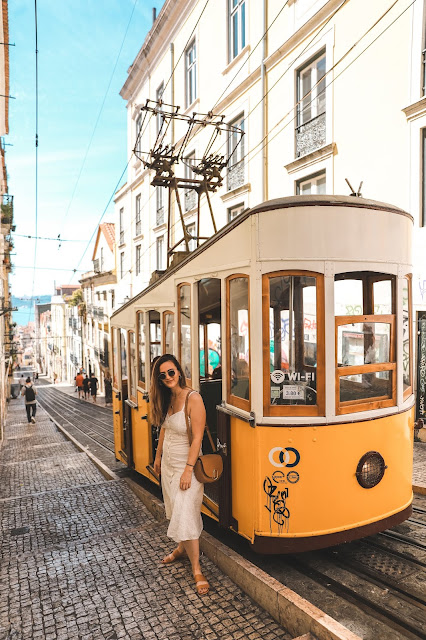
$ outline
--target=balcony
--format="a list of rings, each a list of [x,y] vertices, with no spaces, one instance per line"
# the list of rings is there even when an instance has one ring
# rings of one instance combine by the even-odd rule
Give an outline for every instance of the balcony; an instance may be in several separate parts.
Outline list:
[[[13,224],[13,196],[8,194],[4,194],[1,199],[1,205],[0,203],[1,213],[1,225],[6,227],[6,230],[2,230],[2,233],[5,234],[9,232],[11,228],[14,230]]]
[[[99,348],[95,347],[94,350],[95,357],[99,360],[100,352]]]
[[[229,191],[236,189],[244,184],[245,168],[244,160],[242,160],[229,167],[228,172],[228,176],[227,180],[228,190]]]
[[[324,112],[318,116],[309,120],[296,128],[296,157],[302,157],[322,147],[326,144],[326,113]]]

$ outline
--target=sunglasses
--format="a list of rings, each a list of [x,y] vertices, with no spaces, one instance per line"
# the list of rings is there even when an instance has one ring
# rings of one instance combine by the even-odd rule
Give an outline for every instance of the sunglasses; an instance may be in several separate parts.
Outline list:
[[[158,379],[161,380],[165,380],[167,376],[171,378],[172,378],[176,375],[177,371],[174,369],[170,369],[166,371],[168,372],[163,372],[159,374]]]

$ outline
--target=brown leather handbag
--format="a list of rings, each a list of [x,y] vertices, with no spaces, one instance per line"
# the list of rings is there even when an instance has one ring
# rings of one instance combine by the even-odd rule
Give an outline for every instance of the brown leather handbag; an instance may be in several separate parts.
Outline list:
[[[222,456],[216,453],[199,456],[194,466],[194,475],[199,482],[205,484],[215,482],[221,477],[223,470],[223,463]],[[187,409],[188,399],[192,391],[186,395],[184,410],[189,443],[192,444],[192,436]]]

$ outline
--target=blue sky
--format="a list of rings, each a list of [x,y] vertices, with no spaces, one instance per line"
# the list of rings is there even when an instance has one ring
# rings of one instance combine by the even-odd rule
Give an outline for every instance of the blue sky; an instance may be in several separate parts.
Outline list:
[[[152,25],[152,8],[162,9],[163,0],[72,0],[38,0],[38,84],[39,88],[38,161],[38,236],[61,238],[76,242],[63,242],[59,250],[57,242],[38,240],[34,290],[35,295],[52,293],[54,284],[78,283],[71,270],[77,267],[127,162],[125,101],[118,94],[127,77],[127,72]],[[10,47],[10,95],[16,97],[9,102],[9,134],[6,138],[6,163],[9,179],[9,193],[14,196],[14,210],[16,229],[13,262],[15,266],[11,281],[13,295],[32,295],[35,241],[18,235],[35,235],[35,132],[36,128],[35,53],[35,27],[34,4],[25,0],[9,1],[9,21],[10,41],[17,46]],[[128,30],[95,132],[95,126],[128,25]],[[80,265],[83,270],[90,270],[91,246]],[[113,202],[105,214],[104,221],[113,220]],[[85,156],[92,135],[93,139],[84,163]]]

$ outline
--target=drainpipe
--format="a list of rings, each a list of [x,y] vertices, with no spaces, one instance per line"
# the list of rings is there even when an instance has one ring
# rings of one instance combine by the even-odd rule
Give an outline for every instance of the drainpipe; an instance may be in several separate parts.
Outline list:
[[[267,170],[267,141],[265,138],[267,130],[267,114],[268,102],[266,94],[267,88],[267,83],[265,61],[267,57],[267,18],[267,0],[263,0],[262,7],[262,28],[263,32],[262,49],[261,76],[262,108],[261,139],[262,139],[262,165],[261,194],[263,203],[268,199],[268,186],[267,181],[268,177]]]

